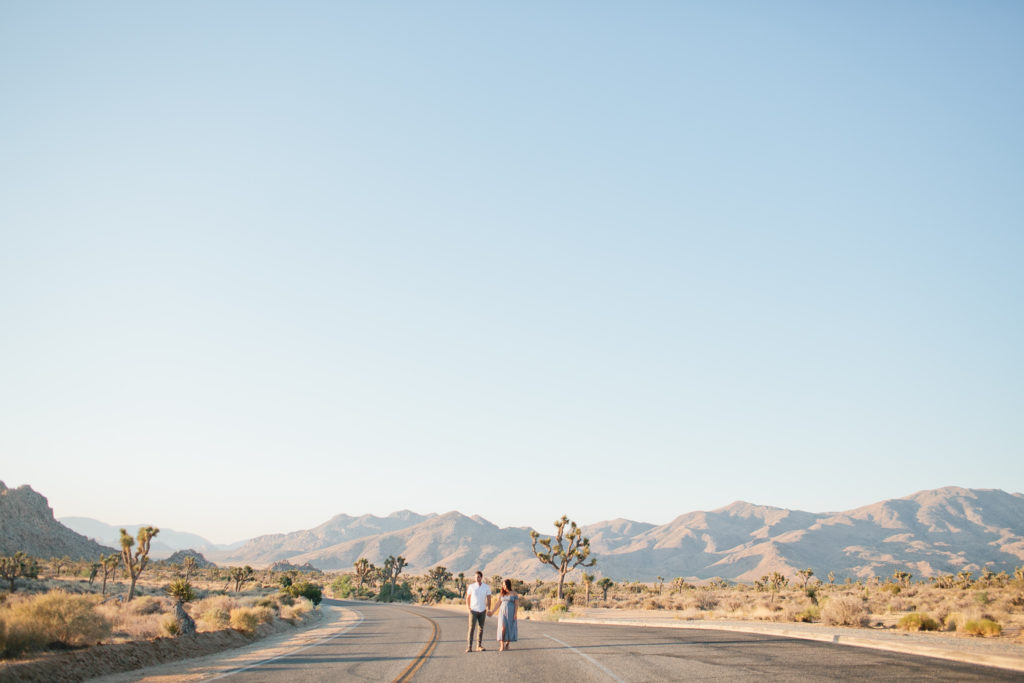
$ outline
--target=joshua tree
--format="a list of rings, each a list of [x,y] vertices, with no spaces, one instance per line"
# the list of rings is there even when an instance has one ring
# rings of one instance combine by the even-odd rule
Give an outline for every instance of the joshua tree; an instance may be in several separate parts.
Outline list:
[[[767,591],[771,593],[771,602],[774,602],[776,593],[788,584],[788,580],[784,575],[776,571],[769,575],[765,575],[754,582],[755,588],[759,591]]]
[[[23,552],[19,551],[12,556],[4,557],[0,557],[0,577],[9,582],[9,589],[12,594],[15,590],[15,579],[19,577],[32,578],[36,578],[39,572],[38,564],[34,558],[28,556]]]
[[[234,592],[240,591],[242,584],[248,581],[253,580],[255,573],[252,567],[246,564],[244,567],[231,567],[229,574],[230,580],[234,581]]]
[[[188,555],[183,560],[182,565],[184,572],[184,578],[185,582],[189,581],[192,573],[194,572],[197,566],[197,562],[194,556]]]
[[[113,554],[107,555],[100,554],[99,561],[100,568],[103,573],[102,595],[105,595],[106,588],[108,580],[115,574],[121,560],[120,556]]]
[[[467,588],[467,584],[466,577],[464,572],[460,572],[455,579],[456,590],[460,597],[464,597],[466,593]]]
[[[664,581],[664,577],[660,576],[657,577],[658,583],[658,592],[659,596],[662,593]]]
[[[191,585],[187,579],[176,578],[166,587],[165,591],[175,599],[174,615],[178,626],[178,633],[185,635],[190,635],[196,633],[196,626],[195,622],[192,618],[184,609],[183,604],[195,599],[195,594]]]
[[[375,568],[373,566],[365,557],[361,557],[354,563],[354,567],[357,580],[357,590],[361,590],[363,586],[370,578]]]
[[[564,577],[577,566],[590,567],[596,565],[596,558],[590,557],[590,538],[583,537],[581,529],[565,515],[554,522],[557,532],[553,539],[549,537],[541,538],[538,532],[531,530],[532,550],[539,561],[553,567],[559,574],[557,596],[559,600],[564,599]],[[536,550],[538,541],[544,547],[543,551]]]
[[[802,578],[801,588],[805,588],[810,578],[814,575],[814,571],[810,568],[805,568],[807,569],[800,570],[796,573]]]
[[[833,585],[836,577],[834,571],[829,571],[827,577],[830,585]]]
[[[582,582],[585,588],[585,606],[589,607],[589,604],[591,589],[595,576],[595,575],[584,572],[582,574]]]
[[[615,584],[611,579],[607,577],[602,577],[597,583],[598,587],[602,588],[603,594],[603,600],[607,601],[607,596],[609,589]]]
[[[908,572],[899,570],[895,570],[892,576],[893,580],[897,583],[904,586],[908,586],[912,577],[912,574]]]
[[[427,576],[428,581],[432,588],[438,591],[442,590],[446,582],[452,579],[452,573],[446,569],[446,567],[439,565],[429,570]]]
[[[132,547],[135,541],[124,529],[120,529],[121,557],[130,579],[130,586],[127,601],[133,600],[137,580],[147,565],[152,538],[159,533],[159,529],[150,526],[140,528],[137,534],[138,546],[133,554]]]

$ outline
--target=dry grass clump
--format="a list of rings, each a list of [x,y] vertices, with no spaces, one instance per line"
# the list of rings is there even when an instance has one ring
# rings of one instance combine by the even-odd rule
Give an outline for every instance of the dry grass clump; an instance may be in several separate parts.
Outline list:
[[[225,595],[217,595],[200,600],[190,605],[189,611],[197,623],[197,630],[202,632],[222,630],[230,627],[231,612],[237,606],[235,599]]]
[[[934,619],[927,614],[919,612],[913,612],[903,616],[897,623],[897,628],[906,631],[932,631],[939,630],[939,622]]]
[[[863,600],[854,596],[842,595],[827,598],[821,608],[821,619],[823,623],[830,625],[838,625],[861,626],[868,622],[868,611]]]
[[[1002,626],[992,619],[984,618],[976,620],[970,620],[966,621],[963,627],[963,632],[973,635],[988,637],[999,636],[1002,632]]]
[[[230,626],[234,629],[250,635],[254,633],[259,624],[259,617],[255,610],[250,608],[234,608],[230,614]]]
[[[110,635],[112,627],[111,622],[96,610],[98,600],[91,596],[70,594],[58,591],[11,600],[7,603],[0,617],[0,649],[5,657],[16,656],[22,653],[41,649],[54,642],[73,647],[98,643]]]
[[[283,604],[280,609],[280,618],[290,620],[298,619],[313,609],[312,601],[302,597],[293,599],[292,604]]]

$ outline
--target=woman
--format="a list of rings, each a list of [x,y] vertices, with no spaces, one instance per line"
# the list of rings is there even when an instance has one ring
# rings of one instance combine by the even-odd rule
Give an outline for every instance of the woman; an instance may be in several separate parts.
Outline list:
[[[498,614],[497,637],[499,644],[499,651],[509,650],[509,643],[518,641],[517,608],[518,595],[512,589],[511,579],[505,579],[500,592]],[[488,614],[493,617],[494,609]]]

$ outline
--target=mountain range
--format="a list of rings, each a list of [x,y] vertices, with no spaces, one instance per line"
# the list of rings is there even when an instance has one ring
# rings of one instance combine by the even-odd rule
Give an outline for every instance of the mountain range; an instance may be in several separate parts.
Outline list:
[[[737,502],[716,510],[686,513],[661,526],[619,518],[583,527],[598,563],[592,572],[618,580],[653,581],[659,576],[701,579],[717,577],[747,582],[776,570],[790,575],[809,566],[820,577],[833,570],[838,577],[888,576],[898,568],[920,578],[961,571],[1009,571],[1024,563],[1024,495],[992,489],[945,487],[841,512],[815,513]],[[361,556],[379,565],[389,555],[402,555],[408,560],[407,573],[422,573],[439,564],[454,572],[474,572],[531,579],[552,577],[552,568],[540,564],[531,553],[528,527],[501,528],[480,517],[454,512],[422,515],[405,510],[383,517],[338,515],[312,529],[261,536],[228,547],[206,543],[197,549],[219,564],[248,564],[258,567],[285,560],[298,566],[307,563],[324,570],[346,570]],[[96,520],[69,517],[63,521],[80,533]],[[166,544],[200,538],[182,534],[162,538]],[[546,536],[554,529],[538,529]]]

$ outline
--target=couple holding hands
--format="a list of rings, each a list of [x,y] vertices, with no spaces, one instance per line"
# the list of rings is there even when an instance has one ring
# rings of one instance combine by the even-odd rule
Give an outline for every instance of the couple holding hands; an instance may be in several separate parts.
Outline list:
[[[483,651],[483,631],[485,616],[493,616],[495,610],[491,610],[491,587],[483,581],[483,573],[477,570],[475,581],[467,586],[466,601],[469,612],[469,626],[467,652],[472,652],[474,636],[477,636],[478,651]],[[497,609],[498,616],[497,637],[500,652],[509,649],[509,643],[518,641],[517,615],[517,606],[518,596],[512,589],[511,579],[504,579],[500,593],[500,604]]]

